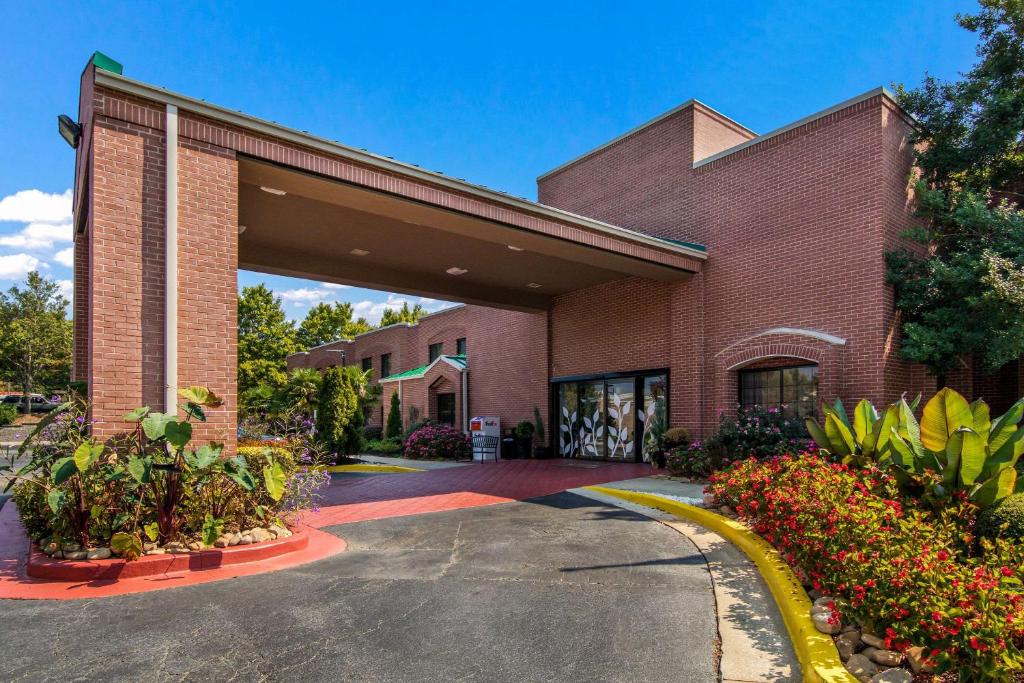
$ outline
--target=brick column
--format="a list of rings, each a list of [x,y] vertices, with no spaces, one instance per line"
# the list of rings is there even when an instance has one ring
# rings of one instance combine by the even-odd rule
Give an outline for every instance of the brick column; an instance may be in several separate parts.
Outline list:
[[[92,279],[86,323],[91,337],[85,362],[76,362],[76,377],[87,368],[96,435],[104,439],[125,430],[122,414],[142,404],[164,411],[164,288],[165,140],[163,130],[101,118],[93,131],[91,219],[87,246],[75,249],[89,255],[92,267],[79,273]],[[233,152],[183,139],[179,142],[178,231],[178,386],[207,385],[226,400],[224,407],[210,412],[208,423],[196,429],[196,439],[224,441],[232,452],[235,445],[237,336],[237,165]],[[89,290],[76,272],[76,292]],[[83,343],[81,331],[76,328],[76,349]]]

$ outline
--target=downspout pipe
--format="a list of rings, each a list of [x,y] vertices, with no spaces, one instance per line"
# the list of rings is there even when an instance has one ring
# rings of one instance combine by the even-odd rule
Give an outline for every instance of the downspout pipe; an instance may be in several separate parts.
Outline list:
[[[178,354],[178,131],[178,109],[176,105],[166,104],[166,144],[165,247],[165,321],[164,378],[165,382],[164,409],[167,414],[175,415],[177,410]]]
[[[468,433],[468,371],[465,370],[460,371],[461,379],[461,390],[462,396],[461,407],[462,429],[464,433]]]

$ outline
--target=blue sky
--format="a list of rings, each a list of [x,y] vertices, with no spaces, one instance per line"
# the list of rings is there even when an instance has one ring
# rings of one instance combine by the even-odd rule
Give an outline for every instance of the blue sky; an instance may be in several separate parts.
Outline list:
[[[919,82],[924,72],[951,79],[974,63],[975,36],[954,25],[954,13],[975,10],[974,2],[943,0],[832,2],[651,2],[635,8],[619,2],[565,3],[293,3],[28,3],[0,0],[0,41],[7,55],[0,73],[0,288],[9,287],[33,267],[70,286],[70,197],[74,156],[56,132],[55,115],[77,113],[78,77],[91,52],[99,49],[124,64],[124,75],[535,200],[535,176],[694,96],[758,132],[763,133],[882,84]],[[322,287],[307,281],[242,272],[240,286],[264,281],[286,299],[288,314],[299,319],[315,300],[349,300],[373,322],[386,306],[417,299],[357,288]]]

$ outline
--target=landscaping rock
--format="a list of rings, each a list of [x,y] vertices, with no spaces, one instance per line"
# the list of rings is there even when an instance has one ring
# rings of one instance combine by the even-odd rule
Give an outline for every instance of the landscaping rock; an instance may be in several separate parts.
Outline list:
[[[713,507],[715,503],[715,498],[712,494],[705,493],[703,496],[703,503],[704,507],[709,508]]]
[[[862,683],[870,683],[873,676],[878,673],[878,669],[877,665],[862,654],[853,654],[845,664],[848,671]]]
[[[812,620],[818,631],[831,635],[834,635],[840,632],[842,625],[840,621],[836,620],[834,624],[829,622],[832,617],[832,613],[820,613],[812,615]]]
[[[859,631],[854,630],[841,633],[836,639],[836,646],[843,661],[847,661],[852,655],[856,653],[860,645],[860,635]]]
[[[888,667],[895,667],[900,665],[903,660],[903,655],[898,652],[886,649],[874,649],[870,656],[871,660],[880,665]]]
[[[830,603],[834,603],[835,599],[831,596],[825,595],[816,598],[813,602],[814,606],[828,606]]]
[[[151,550],[153,550],[159,547],[157,543],[147,542],[143,544],[143,551],[148,553]]]
[[[65,551],[63,554],[65,559],[78,561],[87,559],[88,552],[83,550],[78,550],[74,551]]]
[[[886,646],[882,638],[867,632],[861,634],[861,641],[867,646],[882,649]]]
[[[107,547],[100,547],[96,548],[93,548],[87,551],[87,560],[100,560],[109,559],[112,555],[111,549]]]
[[[924,663],[927,658],[927,652],[925,648],[918,646],[909,648],[906,652],[906,658],[911,668],[915,674],[926,673],[933,673],[934,667]]]
[[[229,542],[229,546],[234,546],[239,544],[241,540],[241,534],[236,532],[236,533],[231,534]]]
[[[892,668],[877,674],[870,679],[870,683],[913,683],[913,677],[910,672],[902,668]]]
[[[262,528],[254,528],[249,535],[253,538],[253,542],[257,543],[272,540],[276,537],[267,530]]]
[[[202,543],[197,541],[193,541],[188,544],[188,549],[192,551],[200,551],[203,547]]]
[[[275,534],[277,538],[287,538],[292,536],[292,532],[286,528],[278,525],[270,526],[270,531]]]
[[[49,542],[42,546],[41,545],[41,549],[44,554],[52,556],[55,553],[59,551],[59,546],[54,542]]]
[[[808,596],[809,596],[811,600],[816,600],[821,598],[819,597],[822,597],[821,593],[816,590],[813,589],[808,591]]]
[[[735,516],[734,511],[727,505],[722,505],[719,509],[720,513],[725,516],[731,517]]]
[[[182,542],[178,541],[174,541],[164,545],[164,549],[168,552],[174,554],[182,554],[190,552],[189,547]]]
[[[213,545],[217,548],[224,548],[229,546],[231,539],[232,535],[226,534],[222,535],[216,539]]]
[[[81,550],[80,545],[75,543],[65,543],[61,549],[65,552],[75,552]]]
[[[247,534],[241,534],[239,540],[238,545],[248,545],[253,543],[253,539],[252,536],[246,533]]]
[[[167,554],[167,550],[163,548],[157,547],[149,550],[145,551],[145,555],[158,555]]]
[[[834,611],[832,609],[826,605],[816,603],[811,607],[811,615],[820,614],[830,614]]]

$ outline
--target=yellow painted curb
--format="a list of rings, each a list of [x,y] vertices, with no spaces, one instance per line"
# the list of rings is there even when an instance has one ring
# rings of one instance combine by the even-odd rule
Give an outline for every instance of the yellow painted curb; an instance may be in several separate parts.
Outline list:
[[[665,511],[703,526],[719,534],[741,550],[754,562],[769,588],[779,608],[807,683],[858,683],[857,679],[845,668],[831,637],[818,631],[810,616],[812,604],[798,579],[774,547],[743,524],[705,509],[656,495],[590,485],[587,489]]]
[[[385,465],[361,463],[363,464],[336,465],[319,468],[323,471],[342,473],[346,472],[391,473],[399,473],[420,472],[425,471],[421,469],[394,465]]]

